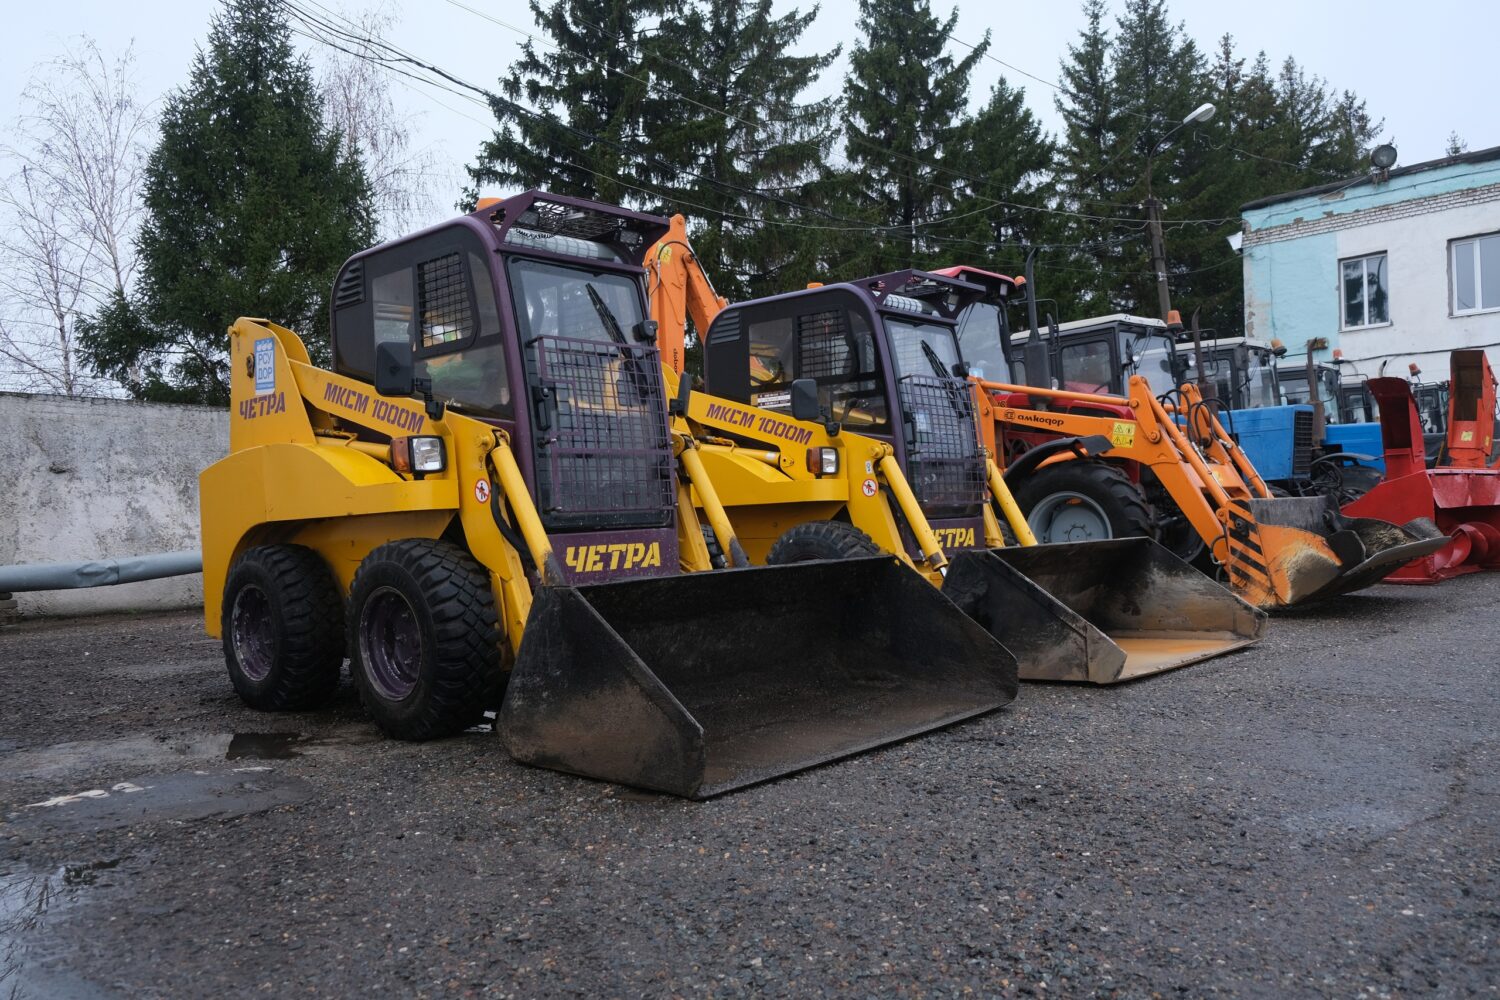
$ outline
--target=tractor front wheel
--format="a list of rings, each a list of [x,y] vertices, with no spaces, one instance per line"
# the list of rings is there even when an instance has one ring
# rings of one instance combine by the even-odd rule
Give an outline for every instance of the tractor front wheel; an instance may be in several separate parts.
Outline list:
[[[350,591],[349,642],[353,674],[363,702],[379,728],[394,738],[418,741],[453,735],[480,722],[486,709],[498,704],[504,680],[496,611],[488,574],[468,552],[449,542],[430,539],[408,539],[379,546],[361,562]]]
[[[1039,544],[1091,541],[1127,537],[1155,537],[1154,518],[1141,490],[1122,470],[1111,464],[1089,460],[1070,460],[1041,468],[1012,489]]]

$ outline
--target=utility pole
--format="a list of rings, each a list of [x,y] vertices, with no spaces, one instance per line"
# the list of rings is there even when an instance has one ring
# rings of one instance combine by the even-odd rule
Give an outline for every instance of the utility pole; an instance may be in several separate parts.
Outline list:
[[[1163,203],[1153,195],[1152,188],[1154,157],[1180,129],[1188,125],[1204,123],[1212,118],[1216,110],[1213,104],[1206,103],[1201,105],[1164,135],[1153,142],[1147,152],[1146,160],[1145,187],[1146,197],[1144,206],[1147,210],[1153,269],[1157,283],[1160,315],[1163,321],[1170,324],[1172,320],[1162,222]]]
[[[1148,160],[1148,196],[1145,203],[1148,215],[1148,223],[1152,257],[1152,266],[1156,278],[1160,315],[1163,321],[1170,321],[1171,305],[1167,274],[1164,241],[1161,218],[1162,201],[1149,194],[1150,165]]]

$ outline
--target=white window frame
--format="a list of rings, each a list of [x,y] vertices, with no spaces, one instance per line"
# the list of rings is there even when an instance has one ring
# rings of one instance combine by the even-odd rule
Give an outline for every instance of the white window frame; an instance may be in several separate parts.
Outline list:
[[[1457,281],[1458,273],[1457,250],[1460,245],[1466,244],[1474,246],[1473,261],[1473,272],[1475,299],[1482,299],[1483,289],[1482,285],[1481,256],[1479,249],[1480,242],[1487,239],[1500,239],[1500,232],[1490,232],[1452,240],[1449,244],[1450,317],[1465,317],[1500,312],[1500,303],[1469,309],[1459,309],[1457,301]]]
[[[1339,259],[1337,272],[1338,308],[1341,331],[1356,331],[1391,326],[1390,277],[1390,265],[1388,251],[1381,250]],[[1368,291],[1368,277],[1369,269],[1366,262],[1378,257],[1384,259],[1387,285],[1386,319],[1378,322],[1349,325],[1345,323],[1344,276],[1344,265],[1356,262],[1366,265],[1362,268],[1362,274],[1365,278],[1364,285],[1364,315],[1368,319],[1369,312]]]

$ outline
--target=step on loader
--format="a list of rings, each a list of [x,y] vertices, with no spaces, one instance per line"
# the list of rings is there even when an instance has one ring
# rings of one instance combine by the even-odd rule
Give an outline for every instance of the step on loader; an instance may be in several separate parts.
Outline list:
[[[1419,520],[1402,527],[1379,519],[1343,516],[1330,497],[1275,497],[1193,383],[1160,396],[1142,373],[1130,376],[1124,396],[1051,387],[1107,379],[1108,372],[1072,371],[1069,364],[1090,365],[1088,352],[1060,352],[1062,370],[1054,373],[1036,318],[1032,281],[1025,282],[1033,332],[1024,357],[1026,385],[1005,382],[996,366],[973,382],[982,435],[991,454],[1008,460],[1004,476],[1011,489],[1025,498],[1034,528],[1038,509],[1053,512],[1069,530],[1109,538],[1121,518],[1110,516],[1110,506],[1147,513],[1147,517],[1130,521],[1130,530],[1161,533],[1162,511],[1197,535],[1235,593],[1262,611],[1303,605],[1370,586],[1410,560],[1431,553],[1444,543],[1430,522]],[[966,341],[1009,340],[1004,322],[987,322],[967,333]],[[1108,498],[1096,486],[1105,482],[1129,485],[1130,496]],[[1149,480],[1160,503],[1149,503],[1139,484]],[[984,274],[972,268],[957,268],[964,278]]]
[[[1022,679],[1113,683],[1180,666],[1243,647],[1261,635],[1265,617],[1145,537],[1076,545],[1037,546],[1008,491],[979,446],[969,386],[953,369],[960,359],[953,318],[981,288],[959,281],[912,270],[729,305],[713,291],[691,254],[678,216],[676,232],[646,257],[652,288],[672,289],[671,298],[652,299],[664,346],[679,342],[688,315],[704,343],[706,399],[694,392],[683,410],[685,433],[696,439],[714,485],[751,560],[768,564],[880,551],[898,553],[1014,652]],[[1001,519],[1026,546],[1006,545]]]
[[[200,476],[206,627],[223,641],[231,682],[248,705],[263,709],[312,708],[333,693],[345,654],[367,710],[391,737],[417,740],[457,734],[497,707],[500,740],[518,761],[690,797],[716,795],[1002,707],[1016,694],[1015,664],[1005,648],[890,554],[852,561],[714,571],[704,530],[737,567],[746,562],[691,441],[672,433],[655,325],[644,314],[642,252],[667,230],[665,219],[533,190],[352,257],[338,273],[332,296],[332,371],[316,367],[297,334],[264,319],[241,318],[230,330],[231,453]]]
[[[1409,381],[1398,378],[1372,378],[1367,384],[1378,405],[1386,468],[1385,478],[1375,487],[1343,509],[1343,514],[1401,521],[1419,519],[1433,522],[1446,541],[1442,548],[1404,565],[1385,579],[1392,583],[1434,583],[1457,575],[1484,570],[1500,570],[1500,470],[1492,468],[1496,404],[1495,381],[1483,350],[1460,350],[1451,353],[1452,375],[1443,465],[1427,468],[1422,419]]]

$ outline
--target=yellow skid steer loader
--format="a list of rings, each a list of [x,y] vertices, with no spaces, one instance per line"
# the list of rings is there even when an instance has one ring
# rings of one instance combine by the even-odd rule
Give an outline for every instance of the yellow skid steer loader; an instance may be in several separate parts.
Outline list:
[[[775,565],[892,551],[905,557],[1016,656],[1021,679],[1117,683],[1242,649],[1262,636],[1266,617],[1147,537],[1038,546],[1004,481],[979,444],[970,385],[956,373],[960,358],[954,317],[985,289],[950,277],[910,270],[729,305],[713,291],[692,253],[679,215],[672,231],[647,257],[653,308],[668,357],[681,357],[684,321],[691,318],[703,343],[707,397],[693,393],[683,411],[682,433],[698,440],[703,463],[746,551],[755,563]],[[1000,518],[1013,532],[1007,545]]]
[[[333,371],[316,367],[296,333],[265,320],[242,318],[230,330],[232,394],[230,454],[200,476],[206,626],[223,641],[231,681],[245,702],[260,709],[311,708],[333,692],[346,653],[364,704],[385,733],[421,740],[461,732],[499,705],[498,731],[513,758],[528,763],[691,797],[714,795],[922,732],[1005,705],[1016,693],[1015,661],[1001,645],[895,557],[713,572],[706,532],[721,552],[741,552],[692,442],[672,432],[654,324],[645,318],[641,254],[666,231],[665,219],[533,190],[351,258],[338,273],[332,296]]]

